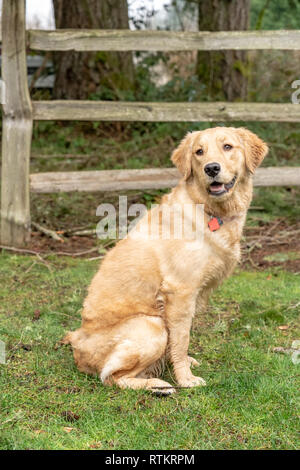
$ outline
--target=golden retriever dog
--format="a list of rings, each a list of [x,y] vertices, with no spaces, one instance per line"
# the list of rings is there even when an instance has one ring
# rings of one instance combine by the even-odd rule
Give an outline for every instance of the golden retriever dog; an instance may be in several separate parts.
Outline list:
[[[162,371],[165,358],[172,362],[175,378],[180,388],[206,385],[203,378],[193,375],[190,368],[200,364],[188,355],[189,339],[192,320],[196,310],[204,309],[211,291],[219,285],[233,270],[240,258],[240,240],[247,213],[252,197],[252,175],[267,153],[269,147],[258,137],[245,128],[217,127],[205,130],[188,133],[170,158],[182,175],[180,182],[170,193],[163,196],[162,204],[170,208],[187,205],[191,207],[202,204],[203,233],[201,241],[173,237],[153,239],[147,236],[137,239],[130,233],[107,254],[92,281],[84,303],[81,328],[66,335],[64,342],[72,345],[75,361],[79,370],[86,373],[98,374],[104,385],[116,384],[122,388],[145,389],[168,394],[176,391],[169,383],[156,377]],[[154,219],[160,228],[162,219],[153,217],[161,205],[148,212],[138,223],[139,230],[145,234],[149,231],[149,220]]]

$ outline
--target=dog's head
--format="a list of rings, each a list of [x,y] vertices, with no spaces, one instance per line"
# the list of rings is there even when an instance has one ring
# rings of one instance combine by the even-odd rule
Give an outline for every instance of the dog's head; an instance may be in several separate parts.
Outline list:
[[[203,191],[211,198],[222,201],[229,198],[233,193],[239,182],[252,174],[261,163],[268,151],[267,145],[255,134],[244,128],[218,127],[203,131],[189,132],[171,156],[172,161],[177,167],[185,180],[187,180],[192,177],[196,178],[199,188]]]

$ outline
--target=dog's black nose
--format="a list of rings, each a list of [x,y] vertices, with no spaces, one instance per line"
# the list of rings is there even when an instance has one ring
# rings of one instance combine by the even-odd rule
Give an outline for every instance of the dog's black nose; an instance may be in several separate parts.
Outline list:
[[[219,164],[220,163],[214,162],[213,163],[207,164],[204,168],[205,173],[209,176],[214,177],[219,173],[221,168]]]

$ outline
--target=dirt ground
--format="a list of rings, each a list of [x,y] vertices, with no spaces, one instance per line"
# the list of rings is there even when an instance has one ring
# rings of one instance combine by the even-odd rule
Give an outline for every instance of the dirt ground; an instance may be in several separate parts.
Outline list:
[[[300,273],[300,223],[290,224],[284,219],[278,219],[269,223],[265,223],[260,226],[250,227],[245,228],[242,240],[242,259],[241,264],[243,268],[251,268],[259,270],[277,266],[295,273]],[[105,253],[114,243],[111,241],[100,245],[95,235],[85,236],[60,234],[62,241],[57,241],[35,229],[32,233],[31,240],[24,253],[36,254],[42,257],[52,254],[71,256],[75,258],[79,257],[92,259],[97,258],[101,259]]]
[[[269,267],[278,266],[289,271],[300,273],[300,223],[290,224],[284,219],[279,219],[268,224],[264,224],[260,227],[256,228],[246,227],[244,233],[246,238],[242,243],[242,264],[245,266],[250,265],[257,269],[262,270]]]

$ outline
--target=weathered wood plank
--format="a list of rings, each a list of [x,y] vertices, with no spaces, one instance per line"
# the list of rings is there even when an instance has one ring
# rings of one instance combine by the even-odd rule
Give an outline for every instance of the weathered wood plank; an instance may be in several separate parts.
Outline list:
[[[156,31],[142,30],[137,31],[125,30],[70,30],[57,30],[53,31],[33,30],[28,30],[28,40],[30,48],[36,50],[56,50],[65,51],[69,50],[84,51],[177,51],[200,50],[252,50],[257,49],[300,50],[300,30],[256,31],[197,32]]]
[[[1,243],[6,245],[23,246],[30,238],[29,166],[32,126],[32,111],[27,82],[25,30],[25,0],[3,0],[2,17],[2,78],[5,84],[5,94],[3,106],[2,166],[1,203]]]
[[[167,168],[159,169],[155,169],[131,170],[114,170],[94,171],[37,173],[30,175],[30,188],[32,192],[46,193],[53,192],[85,191],[86,192],[107,191],[159,189],[175,187],[179,179],[179,174],[176,168]],[[300,185],[300,167],[271,167],[267,168],[259,168],[254,177],[254,186],[289,186]]]
[[[176,103],[132,102],[92,101],[54,100],[52,101],[33,101],[33,117],[37,120],[73,120],[96,121],[146,121],[157,122],[161,121],[178,122],[182,121],[189,122],[238,121],[266,121],[289,122],[300,122],[300,106],[292,103],[246,103],[214,102],[188,103],[184,102]]]
[[[61,173],[57,172],[31,174],[30,179],[30,187],[32,192],[89,191],[114,191],[136,189],[158,189],[166,187],[172,187],[177,184],[179,177],[178,172],[176,168],[165,168],[161,169],[114,170],[92,171],[66,172]]]
[[[300,167],[268,167],[266,168],[260,168],[255,172],[254,179],[254,186],[300,186]]]

